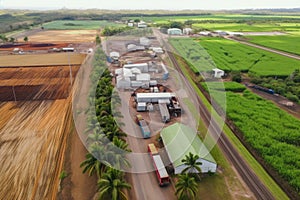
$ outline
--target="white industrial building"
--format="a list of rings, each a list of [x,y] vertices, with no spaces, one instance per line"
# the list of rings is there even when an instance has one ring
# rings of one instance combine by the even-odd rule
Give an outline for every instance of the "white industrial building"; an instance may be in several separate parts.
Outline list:
[[[151,43],[150,39],[149,39],[146,37],[142,37],[138,40],[140,41],[140,45],[146,46],[147,47],[151,45]]]
[[[128,69],[136,68],[138,69],[143,73],[147,73],[149,70],[148,63],[137,63],[135,64],[126,64],[122,67]]]
[[[137,93],[136,96],[136,100],[139,104],[139,102],[154,103],[158,103],[160,99],[161,100],[169,100],[173,97],[175,97],[175,94],[173,93]]]
[[[128,52],[137,51],[141,51],[145,50],[145,47],[140,45],[133,44],[129,44],[128,46],[127,44],[127,50]]]
[[[160,134],[165,148],[169,158],[174,168],[175,174],[180,174],[187,167],[182,161],[190,152],[194,155],[198,155],[200,158],[196,161],[203,163],[199,166],[202,173],[206,173],[211,172],[215,173],[217,170],[217,163],[211,155],[209,151],[197,135],[197,133],[187,126],[183,124],[179,123],[174,124],[169,126],[163,129]],[[188,173],[200,173],[196,170],[188,171]]]
[[[177,28],[171,28],[167,30],[168,35],[182,35],[182,30]]]
[[[225,72],[222,70],[217,68],[213,68],[215,69],[212,69],[214,74],[213,73],[214,78],[220,78],[225,75]]]
[[[138,23],[137,26],[139,28],[147,28],[147,23],[142,21]]]
[[[194,31],[190,28],[184,28],[183,30],[183,34],[188,35],[192,34],[192,31]]]

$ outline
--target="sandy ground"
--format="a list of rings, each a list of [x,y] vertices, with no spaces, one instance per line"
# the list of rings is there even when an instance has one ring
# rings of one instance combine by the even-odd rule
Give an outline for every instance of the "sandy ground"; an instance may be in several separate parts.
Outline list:
[[[49,43],[47,42],[54,43],[61,43],[59,42],[66,43],[77,43],[90,42],[94,42],[96,37],[97,31],[95,30],[42,30],[40,31],[34,32],[29,35],[28,38],[30,42]],[[17,39],[22,40],[23,40],[23,37]]]

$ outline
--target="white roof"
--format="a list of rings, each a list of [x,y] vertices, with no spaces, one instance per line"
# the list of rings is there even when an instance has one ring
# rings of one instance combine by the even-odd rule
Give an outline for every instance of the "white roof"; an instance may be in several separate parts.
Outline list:
[[[211,70],[214,70],[212,71],[219,72],[225,72],[223,70],[216,68],[215,68]]]
[[[162,161],[160,155],[153,155],[153,159],[155,164],[160,176],[160,178],[164,178],[168,177],[168,174]]]
[[[141,106],[146,106],[146,102],[138,102],[138,104],[136,105]]]
[[[181,29],[177,28],[169,28],[168,31],[183,31]]]
[[[136,80],[139,81],[150,81],[150,74],[144,73],[140,73],[142,74],[138,74],[136,77]]]
[[[136,96],[138,98],[170,98],[172,97],[176,95],[172,93],[137,93]]]
[[[120,54],[117,52],[111,52],[110,55],[110,57],[120,57]]]
[[[141,74],[141,70],[137,68],[131,68],[131,72],[134,74]]]
[[[121,68],[117,68],[119,69],[115,69],[115,74],[119,75],[123,74],[123,69]]]
[[[130,69],[123,68],[123,74],[125,77],[129,77],[134,76],[131,71]]]
[[[135,68],[147,66],[149,65],[146,63],[137,63],[135,64],[126,64],[122,67],[127,68]]]
[[[125,81],[130,82],[130,78],[121,76],[117,76],[117,82],[122,81],[122,80]]]

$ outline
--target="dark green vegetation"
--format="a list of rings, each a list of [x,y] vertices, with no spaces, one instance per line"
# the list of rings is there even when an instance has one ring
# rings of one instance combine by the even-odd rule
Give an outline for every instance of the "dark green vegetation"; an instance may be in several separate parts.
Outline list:
[[[260,85],[264,87],[273,89],[275,92],[288,98],[288,99],[297,103],[299,103],[300,95],[300,71],[299,73],[300,66],[299,69],[294,71],[291,75],[286,78],[282,78],[274,79],[269,77],[269,78],[252,77],[252,78],[251,82]]]
[[[202,83],[202,85],[205,89],[206,90],[211,90],[226,91],[239,92],[243,92],[246,88],[245,86],[236,82],[204,82],[206,83]]]
[[[242,134],[246,142],[250,144],[253,149],[263,158],[266,163],[274,169],[300,194],[300,147],[299,149],[300,141],[300,121],[292,116],[281,110],[273,104],[252,93],[248,90],[245,90],[242,94],[231,92],[232,91],[226,92],[227,104],[227,117],[234,122],[235,125]],[[223,102],[218,102],[218,99],[215,100],[222,106]],[[210,93],[215,92],[221,92],[211,90]]]
[[[260,45],[287,52],[300,55],[300,34],[294,34],[292,33],[287,35],[271,36],[249,36],[245,37],[248,38],[250,43],[251,42]],[[298,29],[299,31],[300,29],[300,24]]]
[[[177,49],[178,53],[190,63],[192,69],[195,73],[198,72],[209,71],[214,68],[217,67],[228,72],[233,71],[252,72],[260,76],[289,76],[295,69],[299,69],[300,65],[300,62],[277,54],[272,53],[252,47],[241,44],[240,43],[220,38],[201,38],[199,41],[187,38],[181,39],[173,38],[169,40],[173,46]]]
[[[127,135],[120,130],[115,121],[115,117],[120,115],[120,113],[114,111],[114,118],[112,112],[111,104],[113,100],[113,105],[119,105],[120,101],[119,97],[114,94],[113,91],[112,78],[106,66],[106,56],[100,47],[95,54],[93,65],[93,70],[90,77],[92,82],[98,82],[98,84],[90,89],[89,102],[90,108],[87,112],[87,131],[86,129],[88,149],[90,153],[86,154],[86,160],[81,163],[81,167],[83,167],[83,173],[87,172],[91,175],[96,174],[98,178],[99,194],[99,199],[112,199],[116,200],[125,196],[121,189],[130,189],[130,185],[125,182],[124,173],[117,170],[123,167],[130,167],[130,163],[124,156],[129,152],[128,145],[123,138]]]
[[[117,34],[127,31],[134,29],[131,27],[125,26],[127,27],[105,27],[102,31],[102,35],[107,36],[117,35]]]

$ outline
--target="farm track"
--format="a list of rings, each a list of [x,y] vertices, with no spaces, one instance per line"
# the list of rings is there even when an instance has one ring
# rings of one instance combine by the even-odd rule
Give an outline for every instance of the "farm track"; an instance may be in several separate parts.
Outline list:
[[[241,156],[234,147],[216,122],[211,116],[210,112],[207,109],[199,97],[197,96],[198,101],[202,119],[209,129],[214,138],[218,139],[218,143],[220,147],[230,161],[234,166],[242,178],[249,188],[253,193],[257,199],[269,199],[267,200],[275,199],[268,189],[262,183],[256,175]],[[176,59],[173,54],[168,51],[168,54],[173,64],[179,73],[184,77],[185,77]],[[186,84],[190,88],[188,89],[193,90],[192,86],[190,84],[186,78],[185,79]],[[167,49],[171,48],[165,42]],[[221,133],[219,137],[218,133]]]
[[[268,47],[266,47],[259,45],[248,42],[242,41],[235,39],[227,37],[224,38],[226,39],[240,43],[246,45],[260,49],[274,53],[287,57],[292,58],[298,60],[300,60],[300,56],[282,51],[273,49]]]

